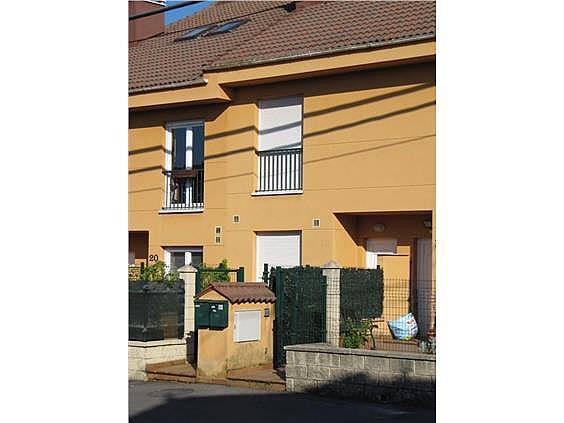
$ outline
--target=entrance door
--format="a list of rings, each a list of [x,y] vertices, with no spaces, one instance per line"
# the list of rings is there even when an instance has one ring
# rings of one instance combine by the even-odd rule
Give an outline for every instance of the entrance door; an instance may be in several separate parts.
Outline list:
[[[417,320],[419,327],[419,331],[421,335],[425,336],[431,327],[432,317],[433,312],[432,307],[433,284],[432,279],[432,239],[417,239],[417,257],[416,261],[417,267],[416,271],[417,279]]]
[[[256,256],[256,275],[255,280],[260,281],[264,270],[264,264],[268,264],[269,268],[278,266],[283,267],[290,267],[299,266],[301,262],[301,232],[264,232],[262,233],[257,233]]]

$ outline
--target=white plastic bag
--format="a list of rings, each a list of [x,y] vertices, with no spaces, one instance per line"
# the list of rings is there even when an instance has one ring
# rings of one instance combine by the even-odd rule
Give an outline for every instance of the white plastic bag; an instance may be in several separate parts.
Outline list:
[[[409,340],[416,336],[418,332],[418,327],[415,319],[411,312],[406,315],[394,320],[388,321],[387,324],[395,339],[404,340]]]

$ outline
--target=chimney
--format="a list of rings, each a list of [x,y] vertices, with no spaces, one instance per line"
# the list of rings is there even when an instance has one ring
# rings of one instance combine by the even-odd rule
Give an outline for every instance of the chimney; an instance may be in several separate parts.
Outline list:
[[[164,32],[164,13],[160,13],[150,16],[130,21],[129,22],[129,42],[138,41],[145,39]],[[128,1],[129,11],[129,16],[164,8],[166,5],[166,1],[147,0],[143,1],[132,1]]]

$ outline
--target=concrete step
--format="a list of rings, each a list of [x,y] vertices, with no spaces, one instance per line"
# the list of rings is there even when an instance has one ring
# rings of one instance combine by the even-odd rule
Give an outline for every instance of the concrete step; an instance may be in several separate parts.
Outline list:
[[[283,392],[286,388],[284,369],[277,370],[267,367],[244,369],[230,371],[226,378],[222,379],[197,377],[195,369],[183,360],[150,364],[146,365],[146,369],[147,379],[153,381],[172,381],[184,383],[198,383],[215,384],[256,389],[275,392]]]
[[[148,380],[157,381],[172,381],[186,383],[196,383],[196,373],[194,368],[183,360],[178,360],[176,361],[150,364],[146,365],[146,372]]]

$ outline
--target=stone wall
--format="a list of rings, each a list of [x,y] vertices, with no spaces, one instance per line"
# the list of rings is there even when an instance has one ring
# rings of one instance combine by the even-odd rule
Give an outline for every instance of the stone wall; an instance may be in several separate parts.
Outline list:
[[[423,402],[434,406],[435,399],[435,356],[430,354],[352,349],[335,347],[328,344],[305,344],[285,347],[287,359],[286,372],[286,390],[292,392],[304,392],[345,397],[352,397],[383,401],[408,401]]]
[[[147,376],[145,372],[145,366],[148,364],[158,363],[186,359],[186,341],[182,339],[169,339],[165,340],[143,342],[139,341],[129,341],[128,348],[128,380],[147,380]]]

